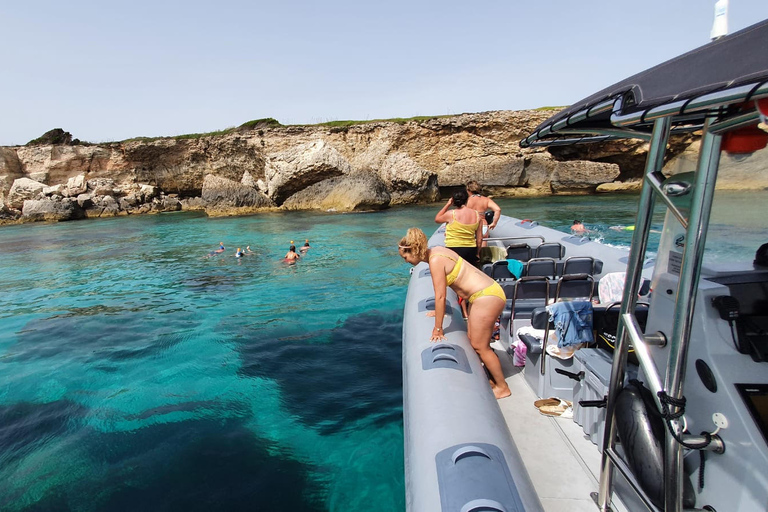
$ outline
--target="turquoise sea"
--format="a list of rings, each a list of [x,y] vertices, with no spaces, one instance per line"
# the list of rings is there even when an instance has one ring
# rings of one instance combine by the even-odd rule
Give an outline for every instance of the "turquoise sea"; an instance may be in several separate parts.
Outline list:
[[[432,233],[438,204],[359,214],[279,213],[233,218],[208,218],[196,212],[47,224],[0,227],[0,258],[3,280],[0,315],[0,510],[7,511],[339,511],[358,510],[399,511],[404,509],[401,352],[402,310],[410,268],[396,254],[396,243],[410,225]],[[504,213],[565,230],[578,217],[605,243],[628,246],[632,233],[619,228],[634,224],[636,196],[609,196],[500,200]],[[715,259],[750,258],[759,244],[767,241],[765,192],[726,194],[715,210],[711,240]],[[281,261],[292,239],[300,246],[308,238],[313,248],[296,266]],[[234,249],[248,245],[256,253],[237,260]],[[206,258],[222,241],[227,252]]]

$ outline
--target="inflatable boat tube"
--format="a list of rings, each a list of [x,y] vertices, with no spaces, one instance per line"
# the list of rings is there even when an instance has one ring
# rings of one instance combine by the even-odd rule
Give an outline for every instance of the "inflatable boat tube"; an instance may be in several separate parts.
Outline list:
[[[543,509],[507,427],[484,370],[467,337],[466,328],[455,293],[448,288],[444,326],[447,341],[442,343],[430,343],[430,334],[435,321],[425,313],[434,307],[434,292],[428,265],[422,262],[412,269],[404,311],[403,338],[404,417],[406,508],[412,512],[453,511],[474,511],[539,512]],[[442,245],[445,231],[439,230],[430,240],[430,246]]]

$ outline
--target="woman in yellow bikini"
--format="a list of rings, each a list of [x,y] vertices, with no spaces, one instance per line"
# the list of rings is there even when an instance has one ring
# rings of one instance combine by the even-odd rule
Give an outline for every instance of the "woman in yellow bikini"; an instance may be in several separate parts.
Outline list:
[[[497,399],[510,396],[511,392],[504,378],[500,362],[490,345],[494,324],[504,308],[506,300],[504,292],[497,282],[472,265],[468,264],[453,250],[439,246],[429,249],[426,235],[419,228],[410,228],[399,244],[399,255],[412,266],[424,261],[428,263],[435,292],[435,310],[426,314],[435,317],[435,323],[430,340],[436,342],[445,340],[443,325],[447,287],[451,287],[457,294],[469,302],[468,325],[468,336],[471,344],[492,377],[491,387]]]

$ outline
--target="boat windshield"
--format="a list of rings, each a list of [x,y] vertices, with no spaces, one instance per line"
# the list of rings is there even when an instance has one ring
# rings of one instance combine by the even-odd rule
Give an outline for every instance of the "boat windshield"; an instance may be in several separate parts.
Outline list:
[[[768,235],[765,230],[765,220],[768,215],[768,147],[750,154],[734,155],[721,151],[718,176],[705,248],[704,265],[722,266],[741,263],[751,263],[757,248],[768,241]],[[664,171],[666,175],[688,177],[696,170],[698,151],[698,144],[694,144],[690,149],[667,164]],[[744,247],[753,247],[753,251],[745,253]]]

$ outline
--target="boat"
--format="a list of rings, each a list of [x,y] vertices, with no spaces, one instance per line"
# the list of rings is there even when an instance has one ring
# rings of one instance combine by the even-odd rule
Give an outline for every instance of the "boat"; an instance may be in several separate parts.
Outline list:
[[[494,343],[513,396],[496,401],[489,387],[486,374],[470,345],[456,295],[449,288],[446,300],[445,343],[429,343],[433,320],[424,315],[435,303],[428,265],[413,266],[404,308],[403,358],[406,507],[413,512],[444,511],[636,510],[641,511],[763,511],[768,509],[768,252],[767,244],[737,260],[720,263],[705,262],[706,242],[719,170],[729,165],[752,173],[768,164],[768,19],[623,80],[555,114],[520,142],[523,147],[581,144],[627,138],[647,141],[649,146],[630,250],[625,251],[545,227],[534,220],[504,216],[489,234],[484,271],[502,284],[508,300],[500,321],[500,340]],[[594,322],[616,319],[611,343],[580,348],[569,358],[556,357],[546,349],[557,340],[548,309],[558,299],[592,303]],[[688,133],[701,137],[696,165],[670,176],[662,173],[671,136]],[[573,419],[541,415],[532,402],[552,396],[572,402]],[[648,245],[652,214],[657,203],[667,208],[658,250],[651,254]],[[617,301],[604,302],[595,289],[619,276],[622,290]],[[526,347],[524,368],[513,366],[513,350],[522,342]],[[444,243],[443,225],[429,239],[430,247]],[[525,337],[521,327],[544,329],[543,337]],[[517,279],[510,267],[512,261],[523,262],[523,274]],[[569,269],[567,261],[589,265]]]

